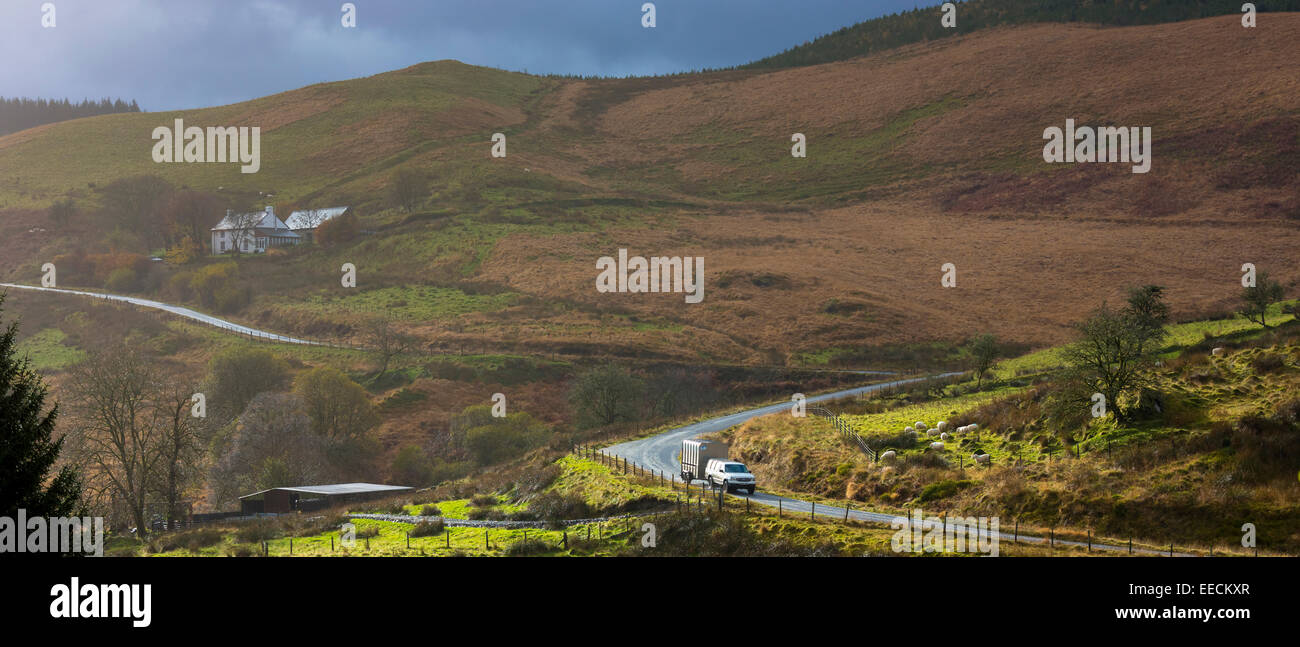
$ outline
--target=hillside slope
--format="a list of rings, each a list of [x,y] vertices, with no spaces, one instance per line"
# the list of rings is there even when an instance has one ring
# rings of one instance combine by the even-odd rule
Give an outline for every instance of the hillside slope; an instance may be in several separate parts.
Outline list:
[[[42,261],[75,248],[94,250],[106,233],[92,216],[61,230],[47,221],[42,208],[67,196],[94,212],[100,186],[116,178],[155,173],[177,186],[272,196],[274,205],[356,204],[369,233],[356,245],[296,250],[282,257],[240,260],[251,274],[281,279],[255,282],[256,298],[240,315],[289,334],[327,328],[354,335],[356,320],[389,306],[434,349],[472,343],[527,352],[573,351],[749,362],[785,357],[877,357],[869,347],[953,341],[983,329],[1026,344],[1057,342],[1069,335],[1068,323],[1133,282],[1166,284],[1176,317],[1228,308],[1237,296],[1240,265],[1251,261],[1292,286],[1300,275],[1294,263],[1300,209],[1300,14],[1269,14],[1267,24],[1249,31],[1233,16],[1151,26],[1112,28],[1051,24],[992,29],[844,61],[774,71],[744,70],[660,78],[592,80],[542,78],[439,61],[364,79],[313,86],[242,104],[174,113],[105,116],[37,128],[0,138],[0,277],[32,283]],[[150,130],[180,117],[189,125],[261,125],[262,172],[241,176],[237,165],[152,163]],[[594,261],[622,248],[633,254],[706,257],[706,299],[689,307],[680,295],[598,294]],[[1043,130],[1068,119],[1084,124],[1152,127],[1154,160],[1149,174],[1133,174],[1128,164],[1050,165],[1042,162]],[[413,169],[431,178],[431,194],[413,217],[394,208],[387,193],[398,169]],[[346,261],[361,267],[360,294],[339,291],[336,269]],[[791,158],[790,137],[795,131],[808,135],[808,158]],[[508,134],[508,158],[489,157],[493,132]],[[958,267],[958,288],[940,288],[940,265]]]

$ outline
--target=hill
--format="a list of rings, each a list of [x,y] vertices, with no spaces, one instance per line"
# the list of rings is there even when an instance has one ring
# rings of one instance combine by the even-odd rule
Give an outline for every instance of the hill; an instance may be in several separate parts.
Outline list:
[[[1115,26],[1149,25],[1227,15],[1241,15],[1242,3],[1231,0],[1113,0],[1108,2],[1068,0],[968,0],[956,3],[958,17],[955,27],[945,27],[935,18],[940,9],[934,6],[884,16],[841,29],[775,55],[747,64],[742,68],[779,68],[839,61],[922,42],[940,39],[998,26],[1012,26],[1039,23],[1084,23]],[[1281,0],[1276,2],[1256,3],[1259,11],[1300,11],[1300,1]]]
[[[155,174],[173,186],[216,192],[243,206],[357,206],[364,234],[355,241],[236,261],[249,299],[226,313],[286,333],[360,339],[366,319],[386,310],[433,351],[463,348],[532,354],[608,355],[713,362],[932,365],[950,358],[951,344],[982,330],[1028,346],[1060,342],[1083,312],[1134,283],[1165,284],[1176,317],[1187,319],[1224,310],[1236,303],[1240,264],[1251,261],[1292,287],[1300,275],[1293,263],[1300,209],[1300,56],[1300,14],[1270,14],[1264,27],[1244,30],[1235,16],[1135,27],[1042,24],[992,28],[861,57],[789,69],[747,69],[658,78],[583,80],[537,77],[442,61],[357,80],[317,85],[236,105],[169,113],[111,115],[43,126],[0,138],[0,278],[33,284],[44,261],[66,254],[159,251],[131,237],[105,210],[105,186],[126,177]],[[259,125],[263,132],[261,172],[243,176],[236,164],[154,164],[150,132],[178,117],[190,125]],[[1043,164],[1043,130],[1066,122],[1152,127],[1154,159],[1150,173],[1133,174],[1128,165]],[[631,254],[705,257],[706,298],[688,306],[679,294],[602,294],[593,290],[597,257]],[[194,296],[166,289],[176,276],[220,261],[205,258],[188,267],[157,268],[133,290],[197,304]],[[404,169],[428,178],[430,191],[413,211],[401,210],[389,195],[393,176]],[[79,215],[66,225],[54,224],[45,208],[63,198],[78,204]],[[354,293],[338,287],[341,264],[355,263],[361,278]],[[808,158],[790,157],[791,133],[808,137]],[[508,135],[508,158],[489,156],[494,132]],[[942,264],[957,266],[958,288],[940,287]]]

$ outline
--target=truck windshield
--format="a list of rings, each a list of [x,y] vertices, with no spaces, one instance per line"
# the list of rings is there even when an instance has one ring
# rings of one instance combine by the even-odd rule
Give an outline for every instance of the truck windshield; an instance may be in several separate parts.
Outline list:
[[[742,464],[733,464],[735,463],[725,465],[724,470],[731,473],[743,473],[748,472],[747,468]]]

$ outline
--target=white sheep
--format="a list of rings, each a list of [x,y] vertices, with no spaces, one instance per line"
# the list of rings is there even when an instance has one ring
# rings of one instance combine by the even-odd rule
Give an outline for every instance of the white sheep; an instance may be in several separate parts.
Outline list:
[[[966,426],[968,431],[969,432],[973,432],[978,430],[978,424],[974,423],[972,423]]]
[[[904,433],[909,434],[914,434],[916,433],[915,429],[911,426],[907,426],[904,430]]]
[[[930,449],[937,450],[943,450],[945,446],[943,442],[936,441],[930,444]]]
[[[950,436],[949,434],[945,432],[941,432],[939,435],[941,440],[945,441],[949,440]]]
[[[928,429],[928,426],[923,421],[918,421],[914,423],[914,428],[920,431],[924,431]]]
[[[1224,347],[1216,347],[1211,350],[1211,355],[1216,357],[1223,356],[1225,351]]]
[[[947,431],[948,424],[947,421],[940,421],[936,424],[936,428],[941,432]]]
[[[938,430],[934,429],[930,429],[928,430],[927,431],[927,435],[932,436],[939,434]]]
[[[880,460],[890,460],[895,459],[897,455],[894,450],[889,450],[880,454]]]
[[[989,454],[977,454],[972,456],[976,463],[984,464],[989,463],[991,458]]]

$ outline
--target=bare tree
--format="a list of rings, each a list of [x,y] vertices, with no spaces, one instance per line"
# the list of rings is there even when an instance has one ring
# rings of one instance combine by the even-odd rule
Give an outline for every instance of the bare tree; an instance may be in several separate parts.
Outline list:
[[[164,460],[165,421],[155,406],[159,385],[158,373],[135,348],[123,344],[97,352],[73,371],[72,382],[79,401],[80,430],[78,447],[81,460],[86,467],[88,490],[99,498],[110,498],[126,506],[140,534],[147,533],[146,508],[154,484],[153,479]]]
[[[220,501],[231,501],[243,491],[316,482],[328,473],[325,455],[326,439],[311,430],[311,421],[302,410],[302,401],[296,395],[279,393],[262,393],[255,397],[239,417],[232,438],[213,468],[211,481],[215,494]]]
[[[375,350],[380,362],[374,380],[377,380],[386,373],[393,359],[403,354],[413,351],[418,341],[414,336],[403,333],[396,329],[388,316],[382,316],[371,320],[368,324],[365,338],[367,344]]]
[[[393,176],[391,191],[394,202],[408,212],[413,211],[427,196],[429,191],[427,178],[412,169],[402,169]]]
[[[193,389],[177,385],[169,388],[161,396],[158,403],[164,415],[160,449],[161,455],[155,480],[157,493],[165,506],[169,521],[179,519],[186,514],[181,505],[187,492],[201,474],[199,463],[202,450],[202,419],[192,415],[192,405]]]
[[[240,255],[244,244],[254,241],[256,237],[256,227],[264,216],[264,212],[254,211],[252,212],[232,213],[230,217],[230,223],[233,228],[231,233],[234,255]]]

